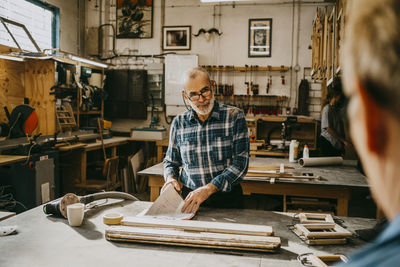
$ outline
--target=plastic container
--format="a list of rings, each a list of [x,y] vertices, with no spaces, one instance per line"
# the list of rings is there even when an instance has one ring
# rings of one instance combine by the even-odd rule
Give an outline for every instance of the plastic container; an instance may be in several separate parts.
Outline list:
[[[297,162],[298,158],[298,152],[299,142],[295,140],[291,140],[289,148],[289,162]]]
[[[309,149],[307,145],[304,145],[303,152],[303,158],[309,158]]]

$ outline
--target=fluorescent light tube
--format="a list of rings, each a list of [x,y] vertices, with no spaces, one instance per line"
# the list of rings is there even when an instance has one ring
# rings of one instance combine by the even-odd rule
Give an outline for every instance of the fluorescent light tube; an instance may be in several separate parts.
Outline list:
[[[223,2],[235,2],[250,1],[248,0],[201,0],[202,3],[208,3]]]
[[[4,55],[0,55],[0,58],[5,59],[16,61],[24,61],[24,60],[23,58],[10,56]]]
[[[71,59],[74,60],[84,63],[90,64],[96,66],[104,68],[106,68],[109,66],[106,64],[95,61],[83,58],[82,58],[75,56],[71,56]]]

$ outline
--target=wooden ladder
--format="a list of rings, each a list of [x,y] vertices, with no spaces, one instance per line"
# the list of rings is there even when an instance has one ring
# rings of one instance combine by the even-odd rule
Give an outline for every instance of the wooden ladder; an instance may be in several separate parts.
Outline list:
[[[76,130],[77,126],[71,105],[67,103],[68,104],[60,105],[62,106],[57,106],[56,109],[57,126],[61,133],[62,132]]]

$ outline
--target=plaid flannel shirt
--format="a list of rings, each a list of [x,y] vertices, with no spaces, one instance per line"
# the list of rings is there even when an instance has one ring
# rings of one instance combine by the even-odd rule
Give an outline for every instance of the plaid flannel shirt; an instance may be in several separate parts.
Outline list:
[[[214,107],[208,119],[203,124],[198,118],[194,111],[190,110],[175,117],[172,124],[170,132],[169,146],[164,161],[164,174],[165,180],[171,173],[177,180],[180,172],[180,167],[182,167],[180,178],[182,183],[188,188],[195,189],[205,185],[211,182],[222,191],[227,192],[231,190],[232,185],[240,183],[247,172],[249,161],[249,143],[248,130],[243,112],[238,108],[221,104],[215,101]]]

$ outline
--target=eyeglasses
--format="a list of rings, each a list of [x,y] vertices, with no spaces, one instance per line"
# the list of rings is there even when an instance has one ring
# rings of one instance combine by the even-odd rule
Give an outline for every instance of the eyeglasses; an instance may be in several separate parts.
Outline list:
[[[206,88],[203,88],[199,94],[198,94],[194,92],[190,92],[189,94],[185,91],[186,94],[189,99],[189,100],[194,101],[198,101],[200,98],[201,95],[204,98],[206,98],[210,96],[211,94],[211,89],[208,87],[204,87]]]

